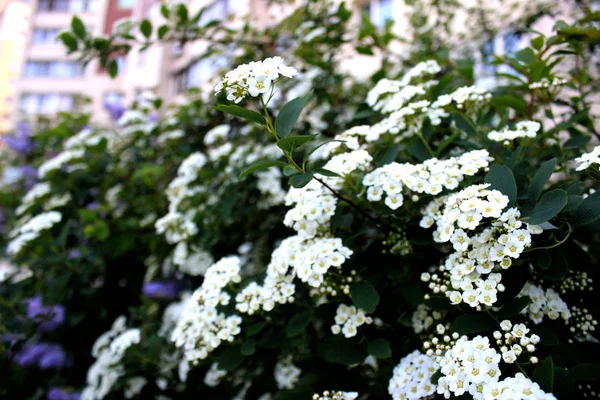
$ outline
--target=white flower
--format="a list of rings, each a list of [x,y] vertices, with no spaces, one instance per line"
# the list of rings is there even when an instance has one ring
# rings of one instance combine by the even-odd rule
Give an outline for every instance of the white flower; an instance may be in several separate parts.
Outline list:
[[[600,164],[600,146],[596,146],[590,153],[585,153],[581,156],[574,160],[579,164],[575,170],[580,171],[587,169],[593,164]],[[599,170],[600,170],[600,165],[598,166]]]

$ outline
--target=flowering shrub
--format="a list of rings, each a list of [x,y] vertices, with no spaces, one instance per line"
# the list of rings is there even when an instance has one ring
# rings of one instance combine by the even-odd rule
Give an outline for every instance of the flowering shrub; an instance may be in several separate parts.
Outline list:
[[[78,133],[57,141],[57,151],[36,155],[37,180],[11,209],[6,251],[12,262],[1,276],[3,365],[16,385],[1,384],[0,393],[9,398],[103,399],[118,398],[352,399],[383,398],[565,399],[595,396],[598,377],[597,292],[600,222],[598,133],[592,112],[593,80],[585,66],[598,39],[598,13],[590,13],[573,25],[557,22],[554,35],[532,34],[531,46],[496,60],[511,67],[493,89],[476,86],[471,71],[439,53],[401,69],[383,66],[369,84],[352,81],[334,91],[327,83],[341,78],[339,46],[351,44],[362,55],[367,35],[383,49],[393,40],[365,23],[355,40],[332,34],[349,31],[350,10],[313,3],[297,12],[311,18],[293,31],[312,29],[308,21],[339,38],[312,49],[301,42],[288,59],[259,49],[236,60],[232,70],[215,79],[214,92],[190,94],[186,102],[163,111],[161,99],[145,96],[121,115],[115,128],[80,127]],[[75,18],[72,32],[61,35],[68,48],[111,65],[105,46],[131,46],[112,37],[99,48]],[[185,5],[163,6],[163,17],[176,20],[158,33],[160,39],[180,38],[190,24]],[[149,39],[153,28],[144,21],[122,27],[131,35],[136,28]],[[48,127],[36,136],[53,135]],[[316,62],[326,53],[328,63]]]

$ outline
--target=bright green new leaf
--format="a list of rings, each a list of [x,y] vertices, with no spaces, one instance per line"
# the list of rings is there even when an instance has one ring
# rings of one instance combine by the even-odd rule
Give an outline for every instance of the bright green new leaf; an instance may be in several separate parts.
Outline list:
[[[212,107],[219,111],[232,115],[240,117],[253,122],[257,123],[261,125],[265,125],[266,121],[262,115],[254,111],[246,109],[242,107],[235,105],[228,105],[220,104]]]
[[[71,27],[74,34],[78,37],[82,39],[86,37],[86,29],[84,24],[80,18],[76,16],[74,16],[71,21]]]
[[[151,38],[150,37],[152,33],[152,24],[149,20],[145,19],[141,22],[140,26],[140,30],[144,37],[149,38]]]
[[[312,91],[304,96],[292,100],[284,105],[278,115],[275,121],[275,130],[279,136],[279,137],[284,138],[288,136],[299,117],[303,109],[312,95]]]
[[[271,161],[261,161],[254,163],[249,166],[240,174],[239,179],[241,179],[250,174],[256,171],[276,166],[282,167],[286,167],[288,164],[282,161],[273,160]]]

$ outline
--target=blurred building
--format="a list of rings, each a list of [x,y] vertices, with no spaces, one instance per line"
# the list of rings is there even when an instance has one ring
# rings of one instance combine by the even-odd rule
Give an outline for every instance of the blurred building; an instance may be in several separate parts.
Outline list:
[[[135,48],[125,57],[119,58],[119,75],[113,80],[95,61],[84,67],[74,57],[66,56],[64,48],[56,39],[56,35],[69,27],[72,16],[76,14],[82,19],[87,28],[97,34],[110,34],[117,23],[128,18],[139,20],[148,18],[155,28],[166,22],[160,12],[161,0],[28,0],[0,0],[0,53],[0,130],[9,128],[9,123],[32,116],[70,110],[79,105],[78,98],[90,98],[90,103],[84,108],[91,112],[97,123],[106,124],[111,120],[106,105],[118,108],[132,100],[140,93],[150,90],[168,102],[175,100],[188,89],[206,85],[227,62],[226,57],[201,58],[209,43],[199,40],[186,44],[170,43],[157,44],[142,52]],[[289,3],[282,5],[266,0],[187,0],[190,16],[205,7],[205,11],[199,24],[203,25],[212,20],[227,20],[231,26],[239,26],[247,16],[255,26],[264,26],[278,22],[294,8]],[[383,27],[388,19],[395,20],[394,32],[410,40],[408,31],[411,8],[404,0],[346,0],[349,6],[368,15],[375,26]],[[478,77],[493,77],[497,71],[491,61],[494,54],[504,54],[518,50],[523,45],[523,37],[509,29],[503,29],[501,25],[510,26],[510,20],[495,20],[495,34],[477,44],[479,60],[476,73]],[[379,64],[371,57],[366,58],[351,51],[343,68],[353,73],[362,72],[365,76],[377,70]],[[466,17],[454,15],[452,31],[456,33],[457,40],[472,41],[469,37],[478,34],[470,28],[477,24]],[[493,15],[501,7],[502,0],[489,0],[485,3]],[[553,0],[510,0],[535,8],[538,4]],[[538,28],[546,32],[552,27],[551,21]],[[433,27],[442,16],[430,15]],[[511,18],[518,17],[523,10],[512,10]],[[469,3],[478,4],[477,0],[464,0],[461,5]],[[399,55],[407,49],[397,49]],[[561,0],[556,3],[567,3],[569,0]],[[301,4],[303,0],[295,0],[295,4]],[[360,69],[353,68],[358,62]],[[358,16],[355,23],[361,23]]]
[[[24,51],[25,44],[27,40],[27,29],[31,11],[31,7],[26,1],[13,1],[5,0],[0,2],[0,134],[7,132],[11,127],[13,113],[17,105],[17,90],[16,86],[20,75]]]
[[[123,85],[122,78],[111,79],[105,70],[100,69],[96,61],[84,66],[73,56],[67,56],[63,45],[56,37],[61,31],[69,29],[73,15],[78,15],[89,30],[97,34],[109,34],[115,21],[131,15],[135,0],[33,0],[27,5],[30,10],[26,21],[18,23],[19,29],[24,32],[24,37],[21,41],[19,59],[14,65],[16,77],[12,122],[39,115],[53,115],[58,112],[71,110],[81,103],[80,99],[89,98],[91,103],[84,108],[91,111],[98,122],[103,123],[109,121],[109,115],[103,108],[104,102],[118,102],[122,100],[120,93]],[[124,58],[120,63],[124,69]],[[16,4],[13,0],[8,6]],[[11,31],[18,29],[14,26]]]

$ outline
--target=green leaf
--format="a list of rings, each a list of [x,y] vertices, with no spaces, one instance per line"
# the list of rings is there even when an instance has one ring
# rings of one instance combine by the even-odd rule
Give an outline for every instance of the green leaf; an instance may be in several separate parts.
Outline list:
[[[267,323],[265,322],[257,322],[257,323],[250,325],[246,330],[246,335],[250,337],[254,336],[260,332],[266,327]]]
[[[574,383],[573,378],[567,369],[560,367],[554,366],[554,385],[553,392],[558,399],[573,399],[573,389]]]
[[[546,39],[542,36],[539,36],[531,40],[531,46],[537,50],[541,50],[544,44],[545,40]]]
[[[355,49],[358,52],[356,53],[367,55],[374,55],[374,54],[370,46],[356,46]]]
[[[548,393],[552,392],[554,384],[554,366],[553,361],[551,357],[547,357],[538,364],[533,373],[532,378],[533,381],[538,383],[543,390]]]
[[[364,282],[355,283],[350,286],[350,295],[353,302],[357,307],[363,309],[365,312],[370,313],[374,312],[379,302],[380,297],[377,291],[370,283]]]
[[[294,167],[290,165],[287,165],[283,170],[283,172],[284,176],[288,176],[296,175],[300,173],[301,172]]]
[[[345,143],[347,141],[343,140],[332,139],[321,143],[312,149],[305,153],[303,162],[305,163],[309,158],[311,154],[312,154],[321,147],[328,143],[335,142]]]
[[[570,369],[571,374],[577,382],[586,381],[591,381],[596,380],[600,378],[600,363],[584,363],[576,366]]]
[[[365,347],[358,344],[357,340],[349,339],[341,337],[329,337],[324,340],[319,342],[319,350],[323,357],[328,362],[349,365],[355,364],[361,362],[367,355]]]
[[[514,96],[506,95],[501,96],[496,96],[492,98],[491,103],[495,106],[499,108],[509,107],[517,111],[522,114],[527,114],[528,110],[527,103],[522,99]]]
[[[149,20],[145,19],[141,22],[140,26],[140,30],[141,32],[147,39],[150,38],[150,37],[152,33],[152,24]]]
[[[256,350],[256,345],[255,347],[256,342],[252,339],[247,339],[242,345],[240,349],[240,353],[245,356],[249,356],[254,354]]]
[[[584,198],[582,196],[578,195],[568,195],[568,200],[567,204],[560,213],[567,213],[572,212],[576,210],[580,207],[583,202]]]
[[[311,319],[311,314],[307,311],[303,311],[293,316],[289,321],[286,327],[286,337],[293,337],[300,334],[307,328],[310,323]]]
[[[163,39],[166,34],[168,33],[169,29],[170,28],[166,25],[162,25],[158,28],[157,33],[159,39]]]
[[[431,376],[430,383],[434,385],[437,385],[439,380],[443,375],[441,371],[441,369],[439,369]]]
[[[170,11],[169,7],[165,4],[163,3],[160,8],[160,10],[161,14],[164,18],[169,19],[170,15]]]
[[[574,224],[576,226],[583,226],[594,222],[600,218],[600,191],[598,191],[585,198],[581,204],[577,209],[575,213]]]
[[[554,171],[558,159],[554,158],[549,160],[542,163],[540,167],[536,172],[529,187],[528,192],[528,198],[533,202],[537,201],[543,189],[545,184],[548,180]]]
[[[531,224],[538,225],[551,219],[557,215],[564,207],[567,204],[568,198],[566,191],[560,189],[556,189],[544,194],[534,208],[527,222]]]
[[[369,354],[377,358],[390,358],[392,355],[392,350],[390,344],[387,340],[380,338],[369,342],[367,349]]]
[[[459,129],[467,133],[468,133],[469,136],[474,137],[478,134],[477,133],[473,128],[471,124],[467,121],[466,117],[460,114],[453,114],[453,118],[456,125]]]
[[[541,251],[537,253],[535,265],[539,268],[543,270],[548,270],[552,262],[552,258],[549,252]]]
[[[520,61],[526,64],[532,64],[537,60],[535,54],[531,48],[525,48],[515,53],[515,57]]]
[[[472,313],[470,314],[465,314],[461,315],[455,319],[451,327],[451,331],[455,331],[462,335],[482,332],[490,330],[495,327],[496,327],[496,323],[489,315],[481,313]]]
[[[176,12],[181,24],[187,22],[188,18],[188,10],[185,4],[181,3],[178,3],[176,8]]]
[[[301,188],[305,186],[311,181],[313,177],[313,173],[311,172],[306,172],[306,173],[294,175],[289,179],[290,185],[294,187],[295,188]]]
[[[318,168],[313,172],[324,176],[331,177],[342,177],[339,174],[334,172],[327,169],[322,168]]]
[[[490,169],[484,180],[491,185],[488,189],[493,190],[493,189],[498,190],[509,198],[509,203],[507,207],[511,207],[515,204],[517,197],[517,187],[513,173],[507,166],[496,164],[492,164]]]
[[[285,167],[289,165],[282,161],[273,160],[271,161],[259,161],[250,165],[240,174],[239,179],[241,179],[250,174],[256,171],[269,168],[274,166]]]
[[[240,117],[253,122],[257,123],[261,125],[265,125],[266,121],[262,115],[254,111],[246,109],[242,107],[235,105],[230,105],[220,104],[212,107],[219,111],[232,115]]]
[[[67,48],[69,52],[73,52],[77,50],[78,46],[78,43],[76,38],[69,32],[62,32],[58,37]]]
[[[110,77],[113,78],[117,76],[119,71],[118,70],[118,64],[116,60],[112,60],[109,65],[108,70]]]
[[[299,117],[303,109],[312,95],[312,91],[304,96],[292,100],[283,106],[275,121],[275,129],[280,138],[284,138],[288,136]]]
[[[81,19],[76,16],[74,16],[71,21],[71,27],[74,34],[78,37],[82,39],[86,37],[86,29]]]
[[[544,346],[555,346],[559,344],[558,338],[556,336],[550,329],[542,325],[532,325],[530,328],[531,334],[537,334],[541,339],[539,345]]]
[[[500,320],[508,319],[520,314],[522,310],[526,308],[532,302],[530,297],[526,296],[518,297],[511,300],[504,305],[497,315],[497,319]]]
[[[281,149],[289,153],[293,152],[296,148],[301,146],[313,140],[318,134],[312,134],[314,135],[309,135],[289,136],[282,139],[277,142],[277,146]]]
[[[232,371],[236,369],[243,361],[244,357],[241,352],[241,349],[239,345],[235,345],[224,350],[222,354],[216,359],[219,368],[228,371]]]

